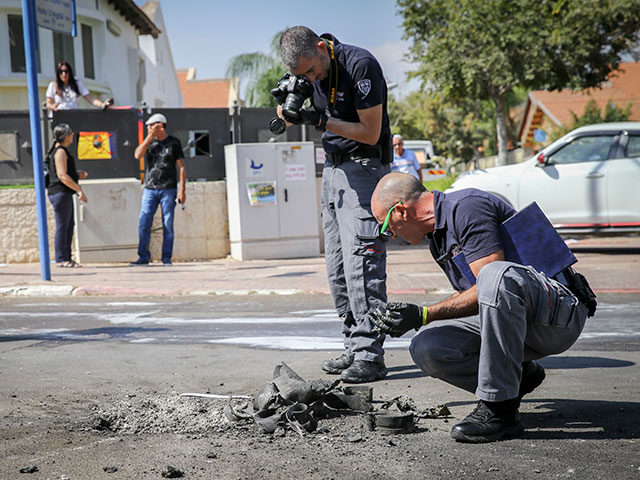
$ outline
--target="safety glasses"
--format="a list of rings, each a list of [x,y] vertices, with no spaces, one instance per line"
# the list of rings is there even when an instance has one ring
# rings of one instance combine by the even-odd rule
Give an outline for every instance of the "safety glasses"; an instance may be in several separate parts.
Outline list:
[[[384,221],[380,228],[380,236],[389,238],[393,236],[392,230],[388,229],[388,228],[390,217],[392,213],[397,206],[402,204],[402,201],[399,201],[389,209]]]

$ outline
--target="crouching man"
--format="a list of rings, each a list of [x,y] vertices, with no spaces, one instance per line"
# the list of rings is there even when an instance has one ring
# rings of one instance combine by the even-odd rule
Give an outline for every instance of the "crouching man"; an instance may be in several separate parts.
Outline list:
[[[524,430],[518,412],[521,399],[541,384],[546,372],[535,360],[568,350],[578,338],[588,317],[595,313],[595,298],[584,278],[569,268],[559,274],[557,280],[537,271],[533,267],[505,261],[499,225],[517,212],[494,195],[475,189],[467,189],[446,194],[438,191],[429,192],[413,175],[390,173],[381,179],[372,196],[372,212],[381,225],[381,232],[416,244],[428,236],[431,252],[457,293],[441,302],[425,307],[403,303],[391,303],[371,311],[373,320],[383,333],[398,337],[413,329],[423,329],[412,340],[410,350],[413,360],[427,374],[475,394],[480,399],[474,411],[452,429],[451,436],[460,442],[489,442],[521,434]]]

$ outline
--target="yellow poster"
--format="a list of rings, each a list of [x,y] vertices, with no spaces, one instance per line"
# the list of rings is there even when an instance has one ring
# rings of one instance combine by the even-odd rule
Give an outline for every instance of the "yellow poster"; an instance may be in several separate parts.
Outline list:
[[[112,159],[111,139],[112,134],[108,132],[79,132],[78,145],[78,160]]]

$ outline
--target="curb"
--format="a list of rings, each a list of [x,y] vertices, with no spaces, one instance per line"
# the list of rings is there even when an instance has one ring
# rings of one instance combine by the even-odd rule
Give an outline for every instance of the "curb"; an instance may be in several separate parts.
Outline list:
[[[69,285],[57,285],[53,286],[49,285],[35,285],[37,286],[15,287],[4,287],[0,288],[0,296],[29,296],[52,297],[56,297],[72,295],[74,287]]]

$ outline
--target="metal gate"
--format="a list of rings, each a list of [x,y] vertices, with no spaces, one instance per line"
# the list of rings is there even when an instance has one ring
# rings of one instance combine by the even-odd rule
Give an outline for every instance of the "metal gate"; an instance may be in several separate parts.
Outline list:
[[[269,123],[275,115],[275,108],[235,108],[232,116],[228,109],[188,108],[141,110],[134,108],[120,107],[107,110],[71,110],[54,112],[52,120],[44,120],[44,154],[51,145],[51,128],[60,123],[68,123],[75,133],[74,141],[68,149],[76,159],[77,168],[88,171],[90,179],[140,177],[140,164],[134,157],[135,148],[142,142],[146,133],[145,121],[154,113],[163,113],[167,118],[167,132],[180,140],[183,147],[187,176],[188,180],[219,180],[225,178],[224,146],[233,143],[247,143],[297,141],[311,141],[320,146],[320,132],[306,126],[290,126],[282,136],[274,137],[269,130]],[[31,151],[29,115],[28,111],[2,111],[0,115],[0,185],[33,184],[33,169]],[[321,173],[322,165],[317,165],[317,174]]]
[[[0,114],[0,184],[6,185],[25,184],[33,183],[33,169],[29,113],[28,111],[2,111]]]
[[[187,178],[191,180],[199,179],[212,180],[218,180],[225,177],[224,146],[232,142],[230,127],[229,109],[225,108],[177,108],[173,109],[165,108],[154,109],[150,114],[145,114],[145,121],[151,113],[162,113],[167,119],[167,133],[179,139],[183,147]]]
[[[52,130],[57,124],[64,123],[69,124],[75,134],[73,143],[68,147],[70,154],[75,157],[77,168],[88,171],[90,179],[111,178],[139,177],[139,166],[134,157],[134,151],[138,144],[142,123],[142,114],[138,109],[128,108],[105,111],[97,110],[68,110],[54,112],[51,124]],[[45,132],[45,154],[48,150],[51,140]],[[84,148],[86,143],[89,148]]]

